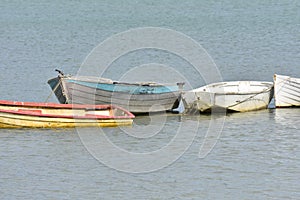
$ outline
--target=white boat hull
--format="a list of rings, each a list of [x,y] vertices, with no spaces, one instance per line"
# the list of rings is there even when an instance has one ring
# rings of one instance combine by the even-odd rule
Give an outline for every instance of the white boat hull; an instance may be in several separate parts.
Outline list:
[[[288,76],[278,75],[274,74],[274,89],[275,103],[276,107],[285,107],[300,106],[300,78],[293,78]]]
[[[237,82],[225,82],[212,84],[193,90],[187,92],[183,95],[183,99],[187,112],[195,110],[202,112],[221,109],[224,110],[230,110],[232,111],[243,112],[264,109],[268,107],[268,105],[271,100],[273,96],[273,84],[269,82],[242,81],[241,81]]]

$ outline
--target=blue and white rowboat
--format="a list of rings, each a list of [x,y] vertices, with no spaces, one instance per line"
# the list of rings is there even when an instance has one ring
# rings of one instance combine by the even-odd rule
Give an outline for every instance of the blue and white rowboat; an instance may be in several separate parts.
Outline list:
[[[66,76],[60,73],[58,77],[50,79],[48,83],[54,92],[60,103],[95,104],[111,104],[118,105],[134,113],[140,113],[157,112],[171,110],[177,108],[179,104],[183,83],[177,83],[168,85],[156,83],[130,83],[113,81],[109,79],[101,78],[90,76]]]

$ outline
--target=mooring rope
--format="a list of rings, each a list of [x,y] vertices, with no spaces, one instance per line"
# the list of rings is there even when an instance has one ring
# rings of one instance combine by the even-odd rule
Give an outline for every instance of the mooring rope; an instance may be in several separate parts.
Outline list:
[[[248,101],[248,100],[253,98],[258,95],[262,94],[271,90],[272,90],[272,87],[268,88],[259,93],[258,93],[247,98],[242,101],[236,103],[236,104],[229,106],[228,107],[228,108],[233,107],[240,104],[245,102]]]

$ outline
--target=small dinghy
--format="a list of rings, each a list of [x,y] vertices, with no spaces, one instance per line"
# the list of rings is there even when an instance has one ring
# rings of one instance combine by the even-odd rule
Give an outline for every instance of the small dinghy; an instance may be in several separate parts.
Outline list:
[[[58,77],[53,78],[48,81],[48,83],[52,89],[60,103],[67,104],[71,103],[84,104],[112,104],[120,106],[128,110],[133,113],[140,113],[159,112],[171,110],[177,108],[179,104],[181,92],[184,83],[165,84],[155,83],[131,83],[114,81],[109,79],[91,76],[76,76],[64,75],[61,71],[57,70],[59,73]]]
[[[203,112],[211,111],[213,109],[217,110],[219,109],[239,112],[243,112],[256,110],[268,108],[267,107],[273,96],[273,82],[243,81],[233,81],[231,82],[222,82],[210,84],[187,92],[183,93],[183,101],[185,106],[186,112],[198,111]]]
[[[106,127],[126,125],[131,125],[133,121],[134,115],[122,108],[111,105],[89,105],[67,104],[46,103],[24,102],[10,101],[0,100],[0,128],[47,128],[70,127],[86,127],[97,126]]]
[[[274,88],[275,106],[278,107],[291,107],[295,106],[299,107],[300,105],[300,78],[295,78],[287,76],[274,74]]]

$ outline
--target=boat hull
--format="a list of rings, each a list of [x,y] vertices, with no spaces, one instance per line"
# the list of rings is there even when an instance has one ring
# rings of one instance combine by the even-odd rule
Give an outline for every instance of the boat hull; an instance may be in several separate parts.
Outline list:
[[[189,91],[183,95],[183,99],[186,108],[188,112],[195,110],[202,112],[225,110],[233,111],[238,112],[244,112],[258,110],[267,108],[269,103],[273,96],[273,90],[272,83],[266,82],[262,85],[262,89],[260,91],[260,82],[247,81],[247,82],[239,81],[241,82],[236,82],[218,83],[220,88],[216,89],[218,84],[213,84],[199,88],[195,90]],[[253,91],[246,89],[249,87],[253,87],[253,86],[257,87]]]
[[[287,76],[279,75],[275,74],[274,77],[274,88],[275,106],[278,107],[294,107],[292,106],[299,107],[300,105],[300,78],[294,78]]]
[[[117,119],[119,120],[111,119],[102,119],[104,120],[96,119],[89,119],[91,120],[85,119],[75,119],[55,118],[55,119],[47,117],[20,116],[15,114],[5,113],[0,112],[0,128],[63,128],[86,127],[108,127],[123,126],[127,126],[132,124],[132,118],[131,120],[125,119]]]
[[[170,110],[178,107],[181,93],[179,89],[178,85],[166,86],[161,85],[157,86],[153,86],[132,84],[119,84],[98,82],[86,81],[79,81],[75,79],[67,77],[58,77],[50,80],[48,82],[60,103],[94,104],[111,104],[120,106],[134,113],[139,113],[158,112]]]
[[[22,102],[0,101],[0,128],[58,128],[81,127],[90,127],[94,126],[107,127],[131,125],[133,122],[134,115],[123,109],[118,107],[113,107],[110,105],[92,106],[94,105],[80,105],[70,104],[66,105],[49,103],[51,104],[42,103]]]

